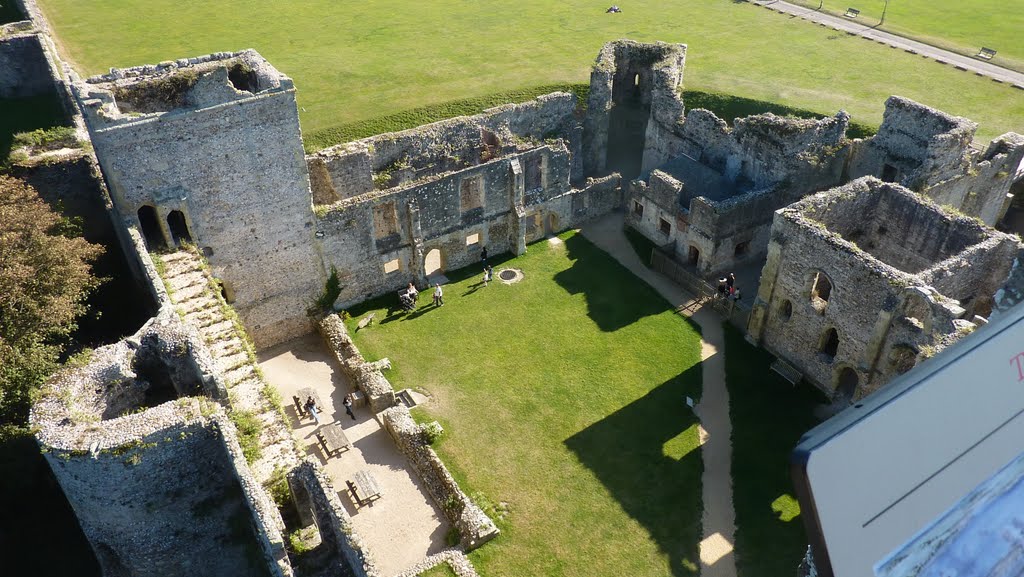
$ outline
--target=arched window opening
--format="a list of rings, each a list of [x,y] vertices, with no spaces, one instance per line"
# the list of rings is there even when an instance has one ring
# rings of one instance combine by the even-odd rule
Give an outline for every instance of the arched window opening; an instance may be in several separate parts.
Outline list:
[[[818,299],[826,303],[828,302],[831,294],[832,285],[827,276],[820,272],[815,274],[811,292],[811,300]]]
[[[149,250],[159,250],[166,249],[167,247],[155,208],[149,205],[144,205],[138,209],[138,216],[144,239]]]
[[[835,328],[830,328],[823,337],[819,351],[830,361],[837,355],[839,342],[838,334]]]
[[[171,232],[173,241],[176,246],[179,246],[183,243],[192,243],[192,238],[188,226],[183,213],[177,209],[169,213],[167,218],[168,226]]]
[[[697,266],[699,261],[700,256],[700,252],[698,248],[694,246],[690,246],[688,253],[688,262],[690,265]]]
[[[428,278],[432,276],[443,272],[442,265],[442,259],[440,250],[435,248],[430,250],[426,255],[424,263],[424,272]]]
[[[793,308],[791,301],[787,299],[783,301],[782,306],[781,304],[779,315],[782,320],[787,321],[792,317]]]

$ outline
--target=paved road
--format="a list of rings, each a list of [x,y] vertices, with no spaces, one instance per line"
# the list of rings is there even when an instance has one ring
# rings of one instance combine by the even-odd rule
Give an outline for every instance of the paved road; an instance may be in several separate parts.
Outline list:
[[[836,16],[786,2],[782,0],[754,0],[753,4],[853,34],[915,54],[929,57],[940,63],[954,66],[965,71],[988,77],[996,81],[1010,84],[1019,89],[1024,90],[1024,74],[1013,71],[982,60],[955,53],[874,28],[875,21],[864,21]]]

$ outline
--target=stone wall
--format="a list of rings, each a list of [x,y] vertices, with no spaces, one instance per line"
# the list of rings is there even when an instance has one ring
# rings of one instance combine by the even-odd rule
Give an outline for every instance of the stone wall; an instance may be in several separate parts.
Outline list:
[[[1005,280],[1020,245],[1016,239],[982,226],[965,217],[945,214],[936,205],[904,188],[868,178],[810,197],[775,213],[768,256],[747,330],[756,341],[797,367],[813,383],[827,391],[858,399],[970,331],[977,303],[968,301],[990,293]],[[829,351],[830,329],[835,331],[839,342]],[[910,267],[905,248],[918,255]],[[860,227],[883,230],[878,235],[860,231]],[[968,311],[955,299],[964,298]],[[928,248],[927,243],[950,244]],[[840,391],[844,380],[849,388]]]
[[[154,208],[160,228],[152,234],[170,244],[178,240],[167,218],[180,214],[192,239],[204,249],[215,274],[231,285],[236,306],[256,344],[263,347],[310,330],[306,308],[320,291],[325,278],[313,245],[313,214],[292,83],[252,51],[233,54],[221,54],[117,71],[75,85],[75,94],[82,105],[96,152],[118,211],[128,222],[141,227],[138,211],[145,206]]]
[[[407,457],[430,494],[452,524],[459,532],[462,547],[468,550],[475,549],[498,535],[499,531],[490,518],[463,492],[433,449],[425,441],[420,426],[415,423],[404,405],[399,405],[385,410],[381,415],[384,426],[392,436],[402,453]]]
[[[288,473],[288,481],[293,499],[302,517],[309,515],[319,530],[321,537],[321,544],[328,549],[327,556],[332,559],[328,574],[341,577],[377,577],[379,573],[375,566],[371,555],[354,531],[349,517],[329,479],[315,462],[307,459]]]
[[[0,26],[0,98],[24,98],[53,92],[54,88],[49,69],[42,38],[39,34],[16,32],[22,25],[18,23]]]
[[[365,394],[371,409],[375,414],[394,405],[396,401],[393,388],[381,372],[378,364],[366,362],[352,341],[342,320],[337,314],[331,314],[320,320],[317,325],[322,336],[330,347],[346,375],[357,389]]]

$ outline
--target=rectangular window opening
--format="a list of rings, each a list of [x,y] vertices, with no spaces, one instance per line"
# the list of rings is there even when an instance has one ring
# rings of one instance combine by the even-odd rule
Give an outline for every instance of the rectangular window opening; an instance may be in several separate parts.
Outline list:
[[[633,210],[634,214],[638,217],[643,217],[644,207],[639,201],[634,201],[634,205]]]
[[[471,246],[480,243],[480,237],[479,233],[474,233],[466,237],[466,246]]]
[[[390,274],[400,270],[400,263],[399,259],[392,259],[384,264],[384,270],[385,274]]]
[[[659,222],[659,229],[662,234],[669,235],[671,232],[671,224],[666,220],[660,217]]]

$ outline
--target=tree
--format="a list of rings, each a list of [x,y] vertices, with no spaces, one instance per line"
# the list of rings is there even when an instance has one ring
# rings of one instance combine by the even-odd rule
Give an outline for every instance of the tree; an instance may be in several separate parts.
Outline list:
[[[51,210],[31,186],[13,177],[0,175],[0,423],[20,425],[26,421],[32,391],[40,386],[53,370],[70,334],[76,328],[75,319],[85,311],[85,298],[99,282],[92,274],[90,264],[102,251],[102,247],[86,242],[68,220]]]

